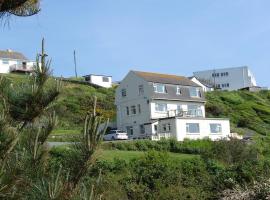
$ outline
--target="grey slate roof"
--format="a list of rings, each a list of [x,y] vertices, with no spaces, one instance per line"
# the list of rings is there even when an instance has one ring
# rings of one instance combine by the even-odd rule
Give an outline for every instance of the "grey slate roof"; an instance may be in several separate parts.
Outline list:
[[[205,102],[205,96],[203,91],[201,87],[200,88],[201,97],[200,98],[196,97],[191,97],[190,95],[189,88],[187,87],[181,87],[180,85],[181,94],[176,94],[176,86],[174,85],[169,85],[171,84],[167,85],[166,86],[166,93],[157,93],[153,92],[152,97],[154,99],[158,99],[163,100],[161,99],[168,100],[184,101],[201,102]]]
[[[164,74],[154,73],[147,72],[133,71],[136,75],[142,78],[148,82],[152,87],[153,88],[153,84],[156,83],[160,83],[165,84],[166,89],[166,93],[155,93],[153,89],[153,92],[151,96],[152,99],[161,100],[167,100],[184,101],[201,102],[205,102],[205,97],[201,87],[197,84],[190,80],[186,77],[181,76]],[[189,90],[189,86],[195,87],[199,87],[200,89],[201,96],[200,98],[196,97],[191,97],[190,94]],[[175,86],[180,86],[181,94],[176,94],[177,87]]]
[[[6,51],[8,50],[4,51],[0,50],[0,58],[12,59],[17,60],[28,60],[23,54],[18,52],[12,51]]]
[[[174,75],[164,74],[147,72],[135,71],[133,71],[134,73],[144,79],[149,82],[157,83],[170,84],[175,85],[190,86],[199,87],[199,85],[198,85],[187,78],[188,77]]]

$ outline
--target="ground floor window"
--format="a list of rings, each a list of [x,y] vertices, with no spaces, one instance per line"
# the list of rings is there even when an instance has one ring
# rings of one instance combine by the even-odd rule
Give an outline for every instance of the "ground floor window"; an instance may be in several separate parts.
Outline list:
[[[141,125],[140,126],[140,133],[143,134],[145,133],[145,128],[143,124]]]
[[[132,126],[128,126],[126,127],[128,135],[133,135],[133,127]]]
[[[166,132],[166,124],[162,124],[162,131],[165,132]]]
[[[210,124],[210,129],[211,133],[222,133],[222,128],[221,124],[217,123],[214,123]]]
[[[156,125],[154,125],[154,131],[157,132],[158,128],[158,126]]]
[[[189,133],[200,133],[200,128],[199,123],[186,123],[186,132]]]

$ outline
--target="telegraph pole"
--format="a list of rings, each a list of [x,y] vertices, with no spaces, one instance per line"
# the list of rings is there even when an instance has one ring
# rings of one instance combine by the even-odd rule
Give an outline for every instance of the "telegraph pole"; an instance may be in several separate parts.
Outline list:
[[[76,55],[76,51],[74,49],[74,60],[75,72],[75,76],[77,79],[77,68]]]
[[[214,89],[217,89],[216,84],[216,72],[215,67],[213,71],[214,85]]]

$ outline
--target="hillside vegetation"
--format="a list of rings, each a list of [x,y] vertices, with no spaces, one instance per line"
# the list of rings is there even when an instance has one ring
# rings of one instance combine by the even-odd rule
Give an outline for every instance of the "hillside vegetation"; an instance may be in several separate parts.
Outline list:
[[[223,91],[214,91],[216,92],[207,93],[206,98],[207,98],[206,109],[207,117],[226,117],[230,118],[231,126],[232,131],[243,133],[249,132],[248,128],[249,129],[263,135],[266,135],[270,133],[270,91],[251,92],[245,91],[235,91],[231,92]]]
[[[58,98],[55,103],[55,110],[57,114],[58,118],[58,124],[56,128],[55,133],[78,133],[83,127],[84,118],[87,112],[92,112],[93,98],[96,95],[98,99],[97,112],[98,115],[102,115],[104,118],[108,118],[112,121],[116,120],[115,119],[114,92],[114,88],[108,89],[100,88],[96,89],[88,85],[72,83],[67,82],[63,81],[63,86],[60,94]],[[28,83],[29,79],[27,75],[15,74],[4,75],[14,84],[23,84]]]
[[[235,91],[231,92],[223,91],[214,91],[216,92],[207,93],[206,97],[207,101],[206,106],[206,113],[207,117],[221,117],[230,118],[231,124],[231,131],[243,134],[251,132],[255,132],[264,135],[270,134],[270,91],[253,92],[243,91]],[[85,114],[90,111],[94,94],[98,97],[97,113],[101,115],[105,118],[110,118],[110,121],[115,121],[116,115],[116,109],[114,103],[114,98],[115,88],[106,89],[102,88],[97,89],[87,85],[65,82],[63,82],[63,87],[60,95],[56,102],[56,112],[59,118],[59,123],[55,132],[56,133],[78,133],[82,128]],[[26,82],[29,79],[24,75],[10,74],[6,76],[13,82],[21,84]]]

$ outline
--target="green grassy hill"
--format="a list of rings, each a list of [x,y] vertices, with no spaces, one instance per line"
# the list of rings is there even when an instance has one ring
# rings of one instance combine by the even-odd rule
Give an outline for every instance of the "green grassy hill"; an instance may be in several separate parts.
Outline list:
[[[266,135],[270,133],[270,91],[253,92],[243,91],[235,91],[231,92],[223,91],[214,91],[216,92],[207,93],[206,97],[207,99],[206,107],[207,117],[226,117],[230,118],[232,131],[244,134],[245,133],[251,130],[263,135]],[[97,112],[106,118],[110,118],[111,121],[115,121],[116,111],[114,104],[114,98],[115,88],[107,89],[101,88],[97,89],[87,85],[65,82],[63,82],[63,89],[56,103],[56,111],[59,118],[59,123],[55,133],[62,133],[66,134],[79,132],[82,129],[84,117],[89,110],[90,112],[94,95],[98,96],[98,107]],[[10,74],[5,76],[16,84],[20,84],[28,80],[26,75]]]
[[[269,135],[270,131],[270,91],[251,92],[245,91],[235,91],[231,92],[223,91],[214,91],[216,92],[207,93],[206,98],[207,98],[206,109],[207,117],[226,117],[230,118],[231,126],[232,131],[243,133],[248,132],[251,130],[263,135]]]
[[[60,95],[57,100],[55,105],[56,111],[59,121],[57,128],[54,131],[55,134],[59,133],[68,134],[78,133],[83,127],[84,119],[87,113],[92,111],[93,99],[94,95],[98,97],[97,113],[103,116],[110,119],[110,121],[115,121],[115,115],[116,117],[114,102],[114,95],[115,89],[113,88],[110,89],[98,88],[97,89],[88,85],[72,83],[63,81],[63,86]],[[28,82],[28,76],[19,74],[8,74],[4,76],[9,79],[13,84],[22,84]]]

